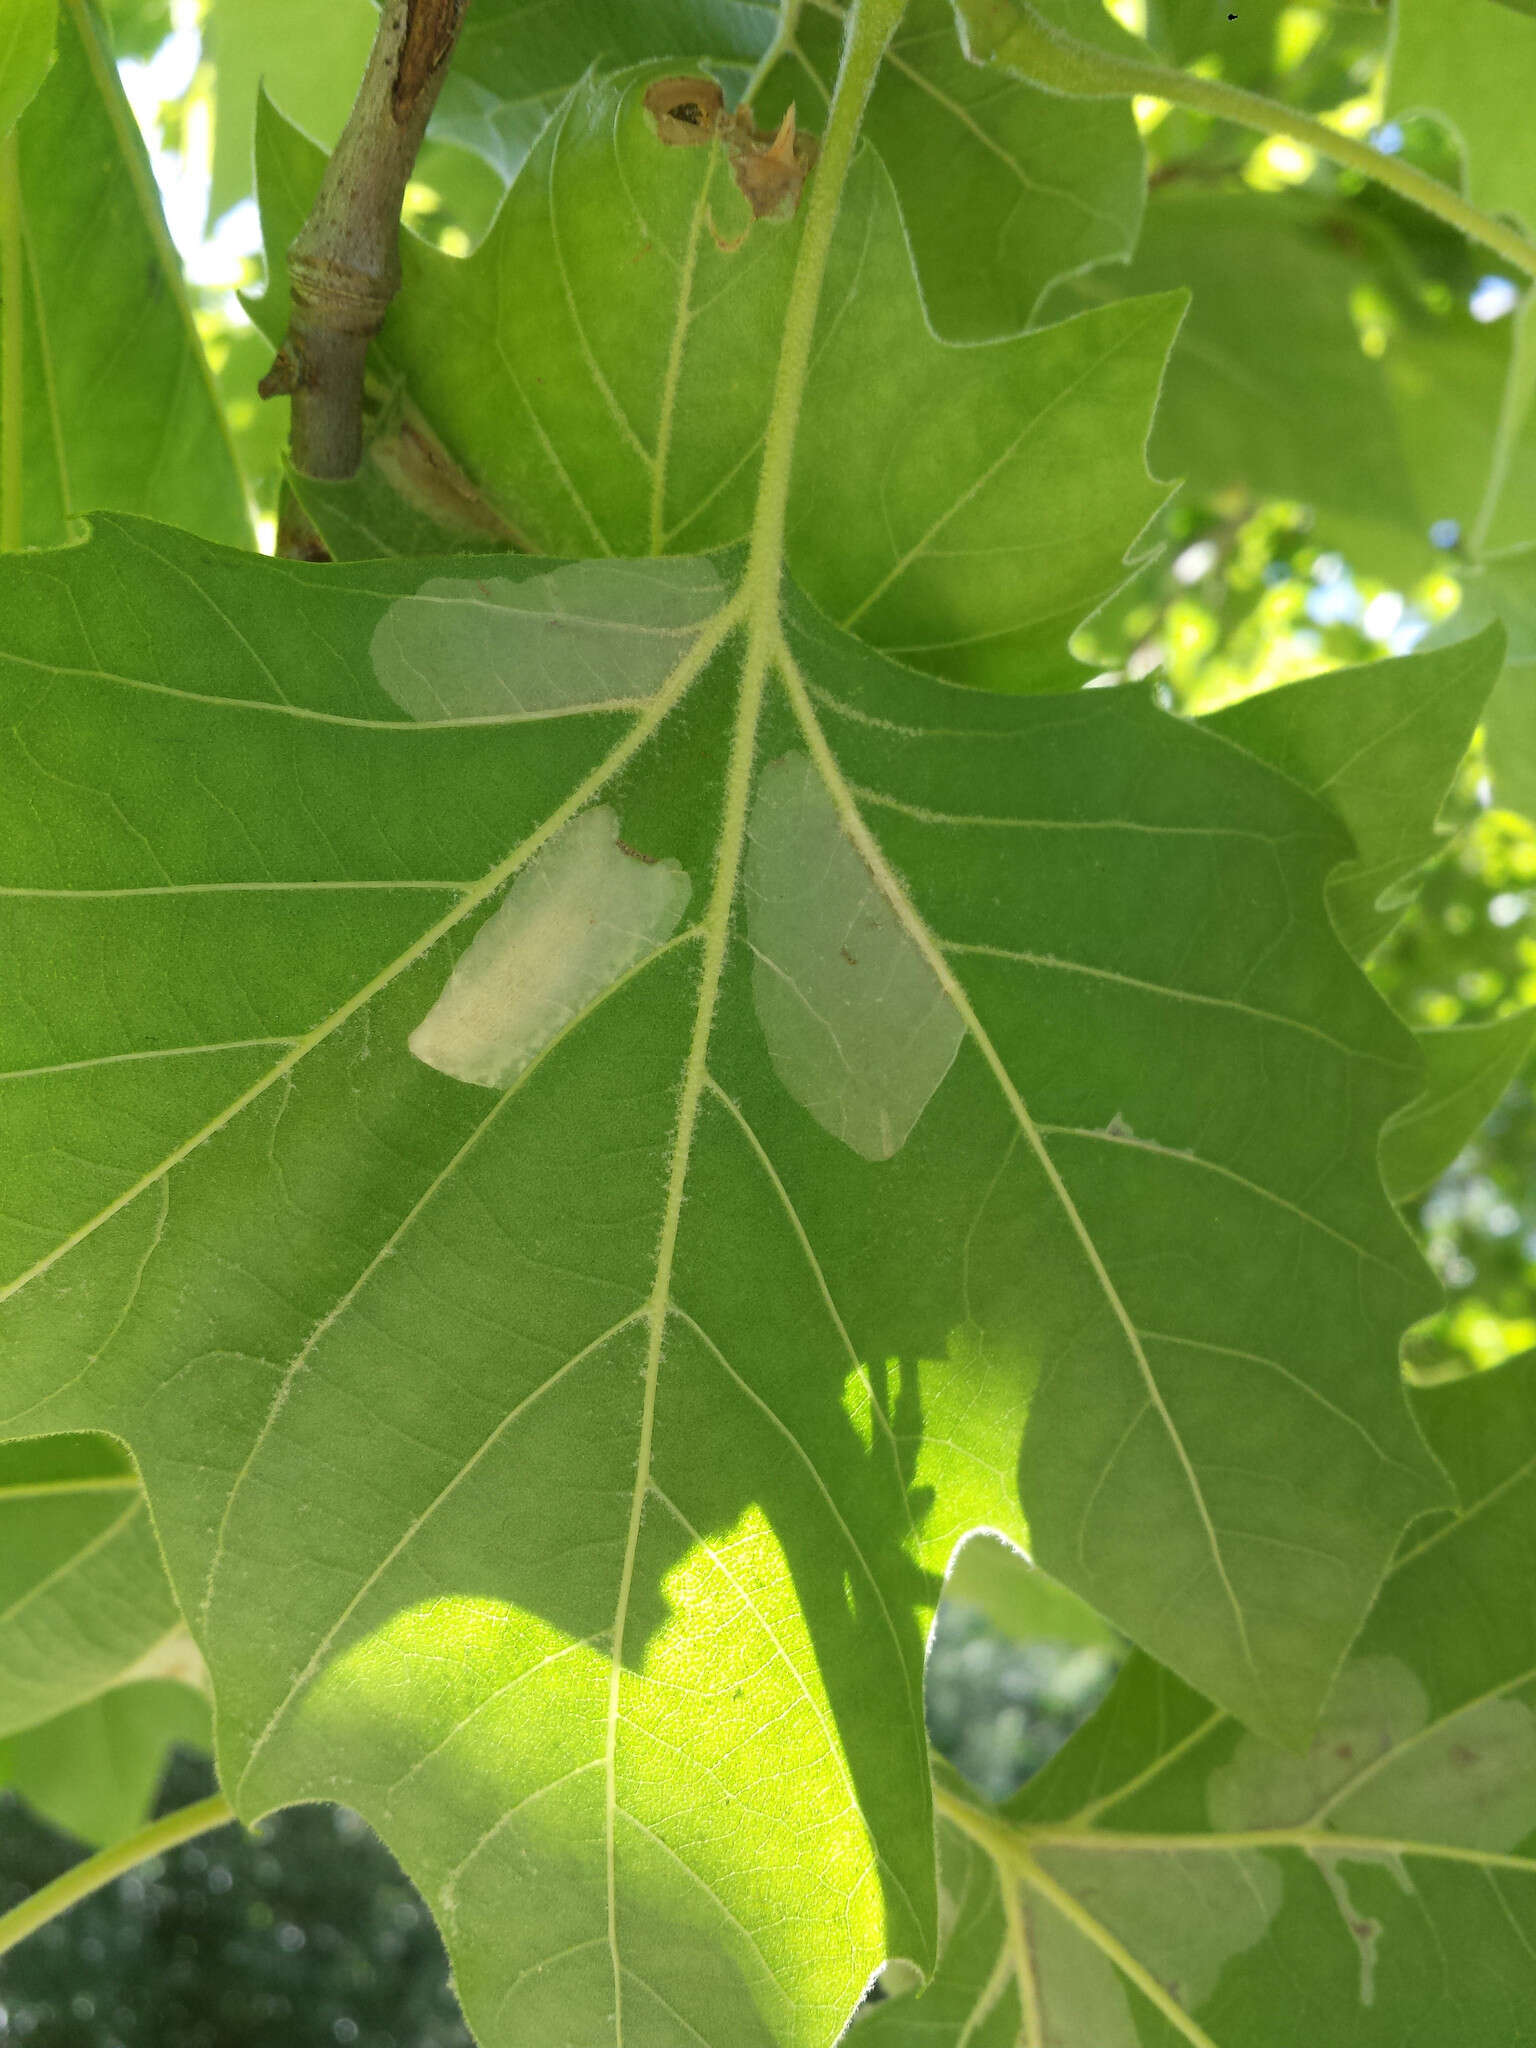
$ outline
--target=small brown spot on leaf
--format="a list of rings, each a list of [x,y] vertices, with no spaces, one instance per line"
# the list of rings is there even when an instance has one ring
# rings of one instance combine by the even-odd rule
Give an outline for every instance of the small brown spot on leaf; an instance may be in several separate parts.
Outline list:
[[[1463,1744],[1457,1744],[1452,1746],[1449,1752],[1449,1758],[1455,1764],[1462,1767],[1466,1767],[1476,1763],[1478,1759],[1477,1752]]]
[[[857,965],[857,960],[845,946],[840,949],[841,958],[852,967]]]
[[[1342,1743],[1336,1746],[1334,1754],[1341,1761],[1352,1761],[1354,1757],[1354,1750],[1352,1745],[1348,1743]]]
[[[631,846],[622,839],[616,837],[615,844],[620,852],[648,866],[656,864],[657,856],[647,854]]]
[[[645,92],[644,103],[653,120],[659,141],[669,146],[693,147],[712,143],[723,117],[724,103],[720,85],[707,77],[681,76],[655,81]]]
[[[794,104],[790,106],[773,136],[754,130],[747,109],[738,109],[726,136],[734,179],[756,218],[789,219],[796,210],[803,184],[819,153],[816,138],[797,129]]]

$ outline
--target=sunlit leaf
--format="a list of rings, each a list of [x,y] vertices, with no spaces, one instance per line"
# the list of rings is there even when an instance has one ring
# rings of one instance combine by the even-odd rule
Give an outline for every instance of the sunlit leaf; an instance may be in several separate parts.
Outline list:
[[[1500,2048],[1536,1991],[1536,1643],[1528,1592],[1536,1543],[1536,1355],[1414,1399],[1426,1430],[1457,1484],[1462,1511],[1424,1531],[1401,1555],[1304,1753],[1250,1735],[1143,1657],[1133,1659],[1095,1719],[999,1814],[957,1791],[945,1793],[944,1883],[953,1926],[933,1989],[877,2008],[852,2031],[853,2042],[1004,2048],[1033,2037],[1067,2048],[1139,2048],[1149,2040],[1217,2048],[1291,2048],[1300,2020],[1309,2041],[1392,2048],[1420,2033],[1471,2048]]]

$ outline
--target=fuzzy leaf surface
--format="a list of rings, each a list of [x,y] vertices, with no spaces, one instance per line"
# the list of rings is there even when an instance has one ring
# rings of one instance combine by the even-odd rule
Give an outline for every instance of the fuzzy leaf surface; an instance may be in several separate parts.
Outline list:
[[[651,73],[588,82],[567,98],[513,186],[489,237],[464,261],[406,242],[406,283],[381,339],[382,357],[475,485],[532,549],[562,556],[689,552],[740,539],[750,520],[785,300],[800,240],[799,220],[754,219],[719,146],[666,146],[642,101]],[[960,348],[935,337],[919,299],[896,199],[877,154],[862,149],[839,218],[798,438],[788,537],[788,565],[815,602],[863,640],[952,679],[1014,690],[1067,687],[1083,674],[1066,650],[1067,635],[1123,578],[1126,555],[1166,494],[1147,473],[1142,449],[1181,302],[1175,293],[1115,304],[1025,336]],[[296,228],[320,174],[320,155],[268,113],[259,140],[268,267]],[[257,310],[274,333],[283,319],[282,287]]]
[[[13,816],[2,904],[27,1008],[7,1013],[8,1113],[56,1120],[57,1148],[4,1146],[6,1411],[13,1429],[111,1429],[134,1447],[178,1596],[214,1676],[222,1775],[244,1817],[315,1795],[357,1806],[397,1850],[443,1923],[471,2021],[490,2044],[631,2025],[655,2041],[824,2043],[885,1953],[931,1959],[935,1908],[920,1676],[927,1615],[954,1542],[983,1523],[1028,1541],[1043,1567],[1258,1728],[1302,1740],[1408,1521],[1441,1498],[1394,1370],[1399,1333],[1434,1297],[1375,1171],[1379,1125],[1416,1085],[1411,1045],[1335,939],[1322,889],[1347,847],[1333,819],[1285,777],[1127,690],[1031,700],[946,686],[875,654],[788,591],[759,719],[735,639],[739,557],[559,564],[519,557],[306,568],[223,551],[138,523],[103,519],[89,547],[1,564]],[[539,1000],[452,1011],[448,1051],[498,1086],[456,1080],[409,1049],[471,941],[490,959],[511,927]],[[825,850],[824,885],[802,914],[772,848],[790,818]],[[615,861],[661,877],[599,935]],[[945,1005],[958,1021],[947,1066],[930,1057]],[[82,1179],[71,1126],[96,1132],[93,1176]]]
[[[1080,2048],[1286,2048],[1303,2013],[1307,2039],[1330,2048],[1393,2048],[1421,2033],[1472,2048],[1502,2048],[1536,1991],[1536,1643],[1527,1591],[1536,1557],[1536,1354],[1414,1399],[1428,1436],[1456,1482],[1461,1506],[1405,1548],[1303,1754],[1266,1744],[1143,1657],[1134,1658],[1095,1717],[1000,1814],[953,1790],[946,1797],[942,1876],[954,1930],[931,1989],[874,2009],[851,2033],[859,2048],[1011,2048],[1021,2038]]]

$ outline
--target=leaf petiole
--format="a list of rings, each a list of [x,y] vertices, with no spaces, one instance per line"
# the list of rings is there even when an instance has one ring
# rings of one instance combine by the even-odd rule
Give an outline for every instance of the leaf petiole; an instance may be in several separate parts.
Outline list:
[[[221,1793],[171,1812],[71,1868],[0,1917],[0,1955],[4,1953],[86,1897],[143,1862],[236,1819],[232,1806]]]

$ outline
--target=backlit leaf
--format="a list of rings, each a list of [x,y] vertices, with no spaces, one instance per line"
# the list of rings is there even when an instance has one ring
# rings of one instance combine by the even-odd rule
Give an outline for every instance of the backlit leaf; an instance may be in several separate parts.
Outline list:
[[[1174,187],[1154,197],[1136,256],[1125,270],[1102,269],[1059,288],[1052,309],[1102,302],[1113,295],[1190,288],[1191,310],[1175,347],[1151,445],[1153,467],[1207,493],[1233,489],[1291,499],[1316,508],[1319,543],[1339,547],[1364,570],[1409,584],[1436,563],[1429,527],[1448,520],[1468,535],[1478,527],[1505,406],[1514,325],[1480,326],[1465,309],[1433,313],[1403,292],[1393,243],[1379,222],[1300,194],[1213,194]],[[1536,500],[1536,458],[1523,441],[1512,445],[1503,471],[1503,525]],[[1388,308],[1368,355],[1356,317],[1362,296]]]
[[[937,331],[952,339],[980,339],[1022,328],[1054,278],[1127,254],[1135,242],[1143,190],[1142,151],[1126,104],[1069,105],[1018,80],[1000,80],[965,60],[950,0],[911,0],[875,86],[864,126],[895,180],[929,317]],[[493,160],[509,179],[522,164],[543,125],[596,60],[603,69],[664,57],[691,68],[708,59],[735,99],[754,77],[753,104],[760,123],[772,130],[792,102],[802,127],[820,130],[844,31],[842,6],[817,3],[798,9],[786,42],[773,46],[779,8],[736,0],[673,0],[640,8],[598,0],[551,9],[525,0],[478,0],[463,33],[436,128]],[[1080,30],[1082,15],[1104,18],[1095,0],[1060,0]]]
[[[1434,1293],[1376,1175],[1379,1126],[1416,1086],[1411,1044],[1336,941],[1322,891],[1347,843],[1329,814],[1284,776],[1129,689],[1030,699],[955,688],[862,647],[787,588],[766,654],[742,651],[743,557],[561,564],[518,556],[312,568],[233,553],[133,521],[102,519],[88,547],[0,563],[13,822],[6,836],[8,957],[29,1002],[5,1015],[8,1112],[53,1122],[58,1149],[2,1147],[7,1428],[112,1430],[134,1447],[180,1602],[214,1677],[221,1776],[244,1818],[298,1798],[341,1798],[397,1850],[443,1924],[470,2019],[488,2044],[647,2031],[659,2042],[824,2044],[885,1955],[931,1963],[937,1915],[920,1683],[928,1615],[956,1540],[981,1525],[1005,1531],[1108,1618],[1277,1740],[1302,1741],[1408,1522],[1442,1497],[1396,1380],[1397,1339]],[[412,1054],[448,989],[452,1045],[474,1037],[452,991],[480,946],[503,1036],[466,1082]],[[814,842],[844,930],[790,890],[775,842],[788,824]],[[654,878],[603,932],[613,863]],[[786,1021],[785,993],[806,997],[831,1034]],[[66,1138],[93,1132],[88,1176]]]
[[[720,147],[666,147],[643,103],[647,80],[628,75],[579,88],[549,125],[485,242],[465,261],[408,242],[405,288],[382,336],[381,355],[474,484],[532,548],[561,556],[692,552],[741,538],[750,518],[784,300],[799,242],[799,221],[755,220]],[[789,563],[814,601],[866,641],[954,679],[1010,689],[1062,687],[1081,678],[1066,636],[1123,578],[1125,556],[1165,495],[1146,473],[1142,443],[1181,303],[1172,294],[1116,304],[1026,336],[961,348],[939,341],[923,317],[895,199],[877,156],[865,149],[852,175],[832,255],[816,354],[805,397],[790,514]],[[260,133],[268,255],[285,244],[320,173],[319,156],[269,114]],[[275,334],[284,315],[282,286],[259,314]],[[853,389],[842,366],[862,364]]]
[[[24,1733],[0,1740],[0,1787],[19,1794],[50,1822],[94,1846],[104,1846],[129,1834],[146,1821],[172,1745],[208,1748],[211,1738],[208,1702],[199,1692],[171,1679],[152,1679],[125,1684]]]
[[[1464,153],[1464,187],[1472,202],[1491,214],[1511,214],[1530,232],[1536,232],[1536,138],[1529,120],[1528,82],[1536,65],[1536,21],[1494,0],[1397,0],[1387,102],[1395,112],[1430,112],[1447,125]]]
[[[1444,848],[1439,816],[1499,673],[1505,636],[1494,626],[1444,648],[1322,675],[1250,697],[1202,721],[1286,773],[1335,811],[1351,834],[1356,856],[1329,877],[1328,901],[1341,938],[1355,959],[1365,960],[1380,944],[1414,896],[1421,868]]]
[[[1144,1658],[1133,1658],[1098,1714],[1000,1814],[946,1789],[942,1874],[954,1926],[932,1989],[874,2009],[850,2035],[853,2042],[1009,2048],[1022,2037],[1070,2048],[1132,2048],[1183,2041],[1197,2048],[1291,2048],[1300,2021],[1310,2042],[1389,2048],[1420,2035],[1467,2045],[1502,2043],[1536,1992],[1536,1645],[1527,1593],[1536,1546],[1536,1354],[1414,1399],[1427,1433],[1458,1485],[1462,1509],[1405,1548],[1304,1752],[1279,1748],[1247,1732]]]

